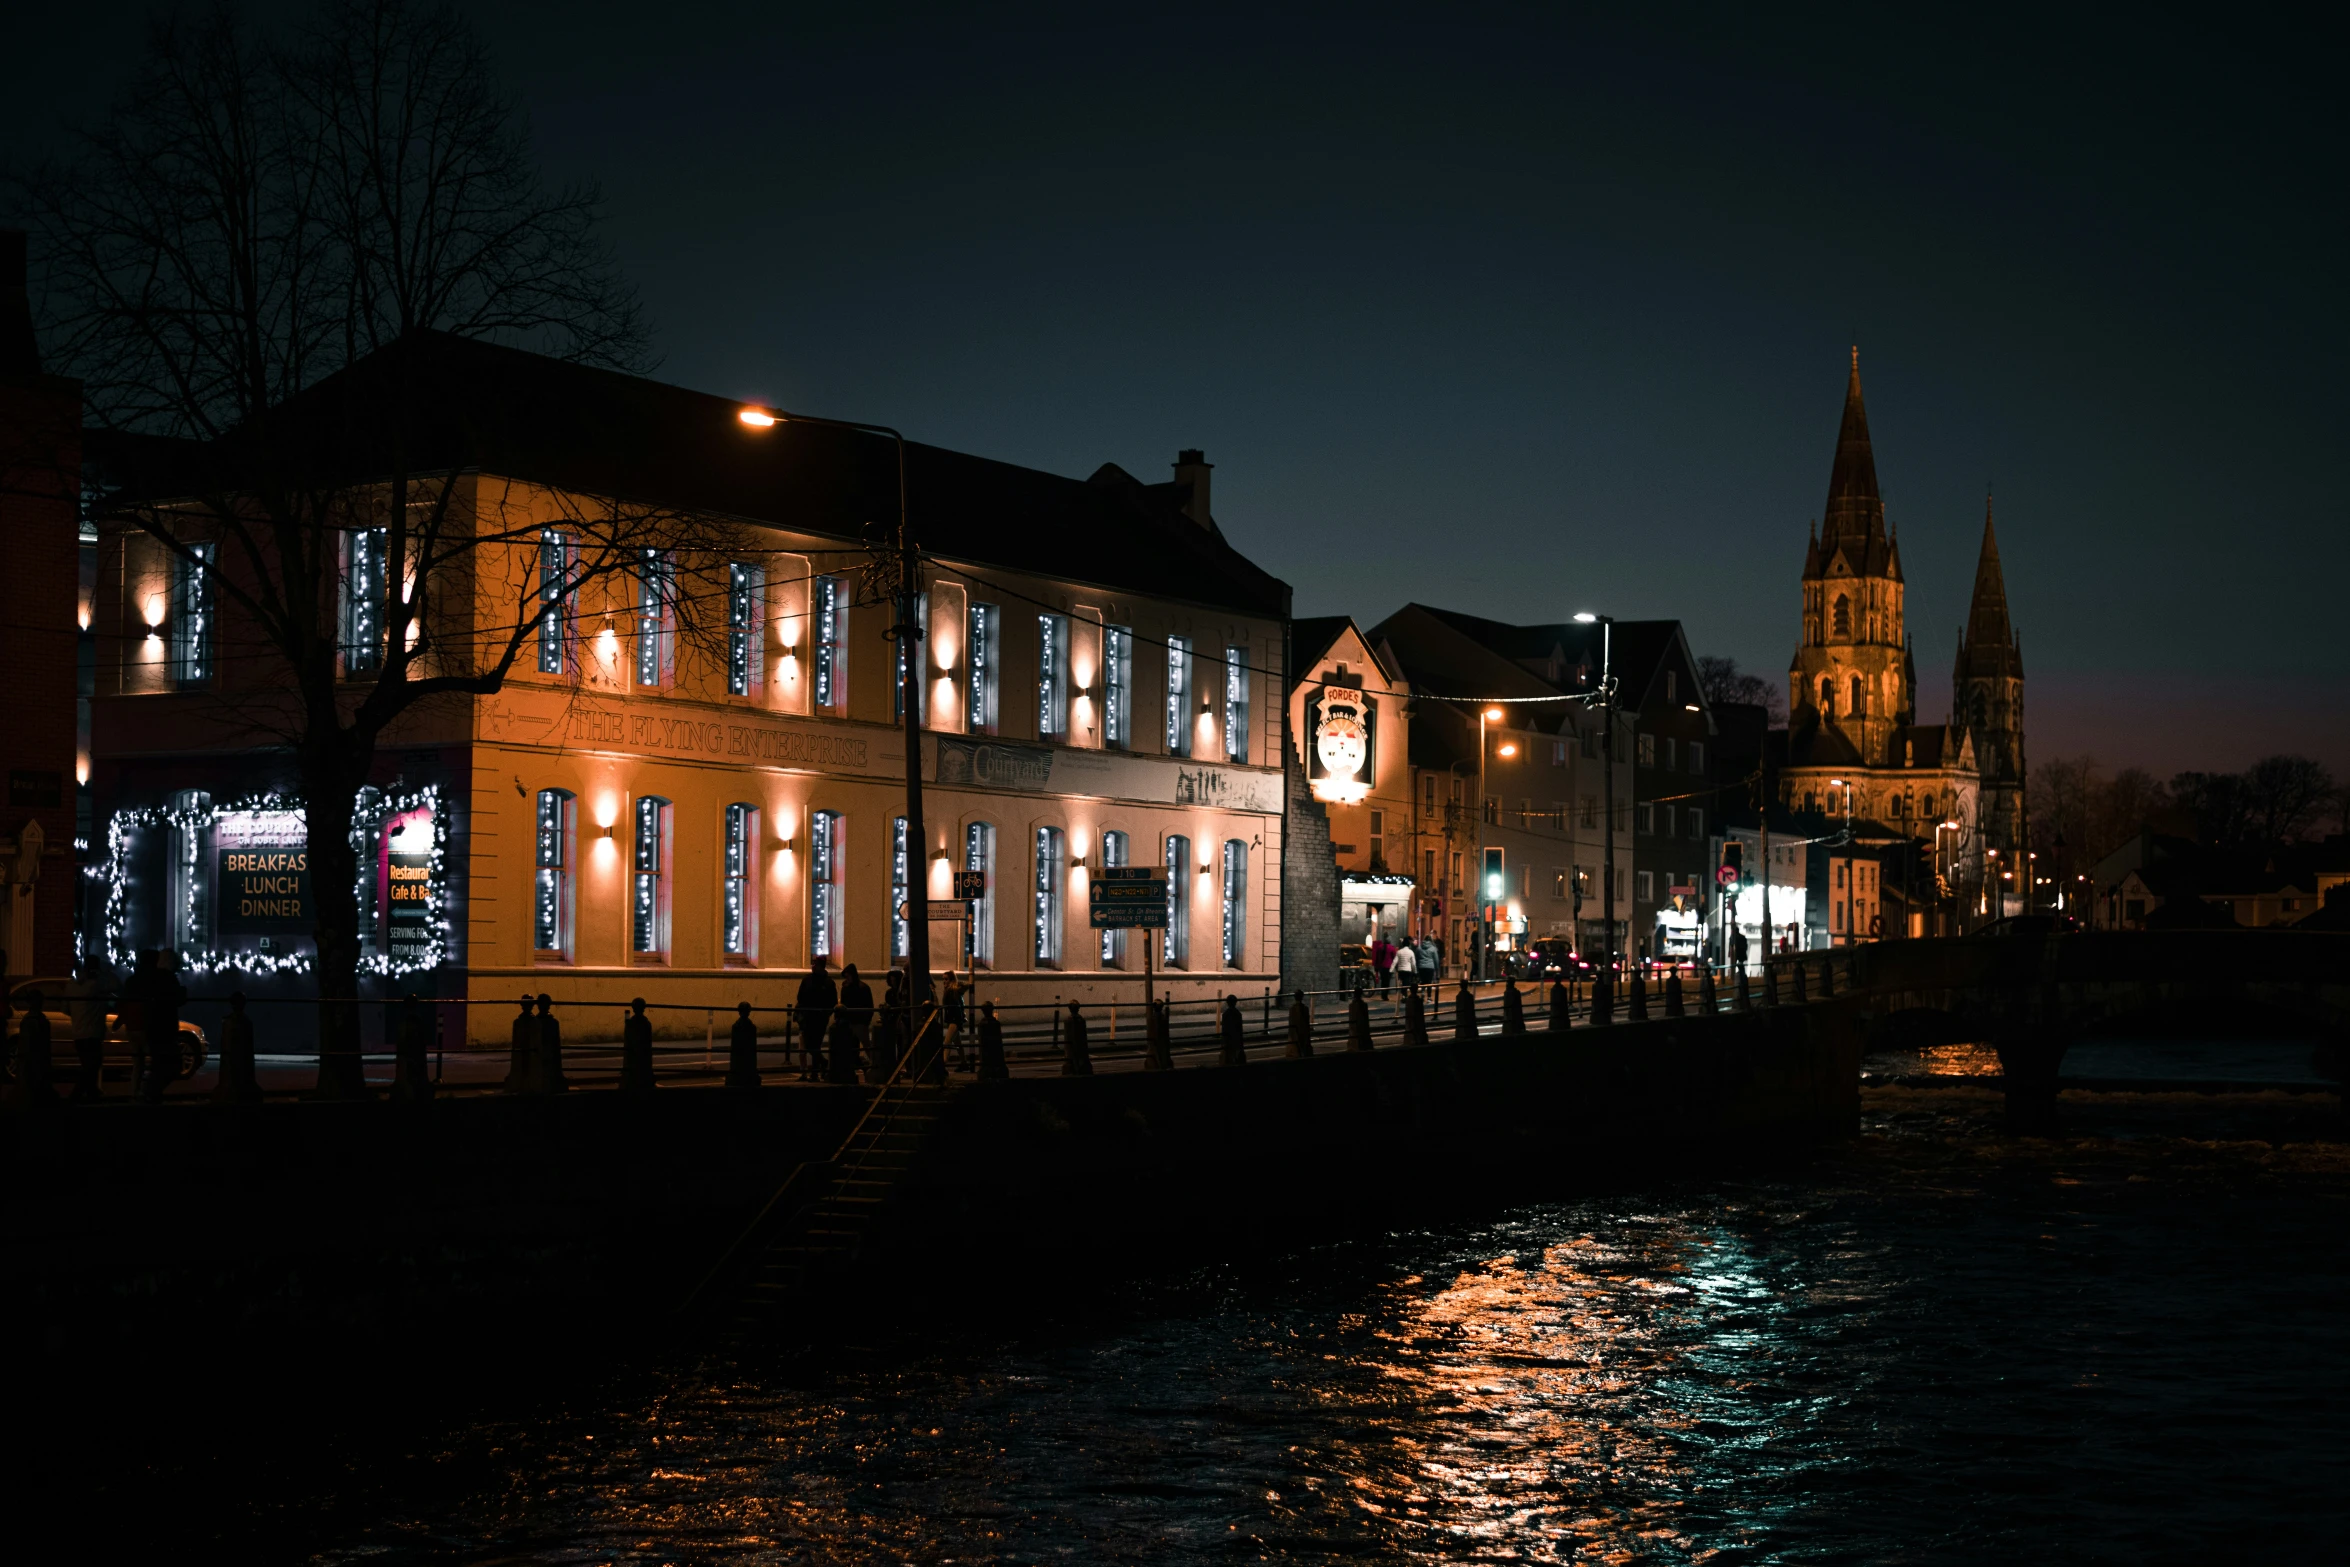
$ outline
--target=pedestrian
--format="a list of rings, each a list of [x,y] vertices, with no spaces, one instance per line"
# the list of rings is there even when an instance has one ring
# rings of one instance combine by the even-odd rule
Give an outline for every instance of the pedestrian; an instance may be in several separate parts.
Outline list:
[[[1220,1064],[1226,1066],[1243,1066],[1248,1064],[1245,1041],[1244,1022],[1237,996],[1227,995],[1224,999],[1219,1018]]]
[[[1393,971],[1405,996],[1416,995],[1418,983],[1418,955],[1414,943],[1406,942],[1396,949],[1393,959]]]
[[[186,999],[186,992],[176,975],[177,953],[168,949],[154,953],[147,975],[142,1021],[148,1056],[148,1074],[140,1095],[145,1102],[161,1103],[166,1087],[179,1077],[181,1064],[178,1018],[179,1007]]]
[[[978,1061],[977,1076],[983,1080],[999,1080],[1008,1078],[1001,1023],[995,1016],[994,1001],[989,1000],[981,1002],[978,1029]]]
[[[530,996],[526,994],[520,998],[520,1014],[513,1022],[510,1034],[509,1071],[501,1086],[504,1091],[511,1093],[525,1093],[533,1090],[537,1076],[536,1057],[537,1030]]]
[[[758,1059],[758,1029],[751,1015],[751,1004],[746,1001],[738,1004],[738,1015],[730,1030],[729,1063],[724,1085],[727,1089],[739,1092],[756,1091],[761,1087]]]
[[[905,973],[893,967],[886,973],[883,1002],[871,1031],[868,1080],[876,1084],[887,1082],[893,1074],[902,1050],[902,1026],[906,1011]]]
[[[1073,999],[1068,1003],[1066,1024],[1064,1029],[1062,1075],[1092,1075],[1093,1069],[1090,1055],[1088,1023],[1077,1000]]]
[[[622,1056],[619,1087],[622,1092],[648,1092],[654,1090],[655,1082],[651,1024],[646,1014],[646,1001],[634,997],[623,1023]]]
[[[94,1101],[103,1096],[103,1065],[107,1027],[106,1010],[100,988],[95,980],[85,977],[69,981],[67,1013],[72,1025],[77,1071],[72,1098],[77,1101]]]
[[[551,996],[541,992],[536,999],[537,1058],[538,1072],[537,1090],[546,1093],[562,1093],[568,1090],[569,1084],[563,1071],[560,1026],[551,1011]]]
[[[1382,931],[1374,941],[1371,948],[1372,967],[1376,975],[1379,988],[1383,994],[1389,989],[1397,950]]]
[[[1418,957],[1417,972],[1431,985],[1442,977],[1442,947],[1432,935],[1423,935],[1416,944]]]
[[[849,1025],[852,1043],[857,1050],[862,1051],[869,1045],[875,1007],[873,994],[869,985],[860,977],[856,964],[850,963],[843,967],[839,1006]]]
[[[15,1033],[14,1092],[17,1103],[30,1105],[50,1102],[55,1096],[50,1081],[52,1062],[52,1030],[45,1011],[45,999],[40,989],[34,988],[26,992],[23,998],[26,1014]]]
[[[1742,970],[1746,966],[1748,945],[1742,930],[1733,927],[1730,940],[1731,963],[1734,967]]]
[[[820,954],[813,957],[810,972],[798,986],[795,1004],[799,1035],[804,1050],[804,1066],[800,1075],[802,1080],[814,1079],[823,1073],[823,1054],[828,1024],[839,999],[835,983],[827,971],[828,958]]]

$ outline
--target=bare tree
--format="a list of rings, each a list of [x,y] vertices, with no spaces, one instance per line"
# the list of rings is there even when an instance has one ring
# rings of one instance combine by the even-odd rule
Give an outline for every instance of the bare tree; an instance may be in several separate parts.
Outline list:
[[[1702,656],[1698,660],[1699,680],[1709,703],[1744,703],[1763,707],[1772,725],[1784,724],[1787,714],[1783,695],[1776,683],[1762,676],[1741,672],[1732,657]]]
[[[2145,829],[2168,831],[2182,825],[2170,793],[2143,769],[2127,768],[2109,776],[2092,756],[2047,759],[2034,767],[2031,805],[2034,843],[2052,846],[2060,833],[2065,841],[2067,867],[2090,867]]]
[[[2330,814],[2339,788],[2329,769],[2310,757],[2280,753],[2257,760],[2243,775],[2249,826],[2260,842],[2276,843],[2300,840],[2312,834]]]
[[[16,204],[40,234],[47,335],[60,366],[83,377],[93,421],[110,434],[118,518],[205,587],[228,638],[211,686],[233,720],[290,751],[307,813],[323,1094],[361,1094],[355,1007],[361,953],[354,820],[384,737],[423,711],[497,691],[548,615],[561,615],[588,583],[644,568],[648,550],[678,552],[677,579],[654,574],[692,637],[713,594],[687,589],[727,542],[712,526],[646,506],[488,493],[464,476],[486,433],[459,418],[450,338],[486,339],[615,369],[641,367],[646,341],[636,302],[597,237],[598,192],[548,188],[538,176],[522,116],[495,84],[481,45],[454,12],[385,0],[342,0],[284,39],[263,38],[229,10],[155,24],[134,83],[110,116],[56,160],[13,181]],[[553,573],[529,565],[551,526],[571,540]]]

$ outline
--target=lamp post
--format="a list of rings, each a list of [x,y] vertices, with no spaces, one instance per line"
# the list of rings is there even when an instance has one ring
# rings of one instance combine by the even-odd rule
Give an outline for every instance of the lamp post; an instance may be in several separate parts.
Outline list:
[[[1481,911],[1492,906],[1491,890],[1485,884],[1483,828],[1487,809],[1487,732],[1489,723],[1501,720],[1505,716],[1499,707],[1486,706],[1479,711],[1477,831],[1475,839],[1476,865]],[[1490,955],[1493,943],[1492,927],[1494,923],[1490,918],[1481,920],[1477,978],[1481,981],[1489,978]]]
[[[892,634],[900,642],[902,654],[901,706],[904,724],[907,865],[905,915],[908,937],[908,999],[913,1002],[931,997],[927,888],[928,859],[921,784],[921,698],[923,675],[920,647],[924,630],[918,623],[919,559],[909,527],[905,443],[899,430],[878,424],[823,418],[758,407],[739,409],[737,419],[744,427],[761,432],[787,422],[887,436],[895,443],[898,513],[891,574],[896,621]]]
[[[1600,691],[1604,719],[1603,742],[1603,918],[1605,933],[1603,954],[1612,968],[1615,958],[1615,843],[1614,792],[1616,685],[1612,672],[1612,617],[1583,611],[1573,617],[1578,624],[1599,624],[1602,635],[1602,667]]]

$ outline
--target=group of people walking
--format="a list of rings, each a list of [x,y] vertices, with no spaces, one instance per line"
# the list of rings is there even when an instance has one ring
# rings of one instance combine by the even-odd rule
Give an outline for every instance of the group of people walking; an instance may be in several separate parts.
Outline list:
[[[1441,953],[1433,938],[1424,936],[1398,944],[1390,941],[1382,930],[1368,947],[1370,964],[1380,990],[1385,993],[1391,985],[1399,985],[1407,993],[1415,993],[1421,983],[1435,983],[1441,974]]]

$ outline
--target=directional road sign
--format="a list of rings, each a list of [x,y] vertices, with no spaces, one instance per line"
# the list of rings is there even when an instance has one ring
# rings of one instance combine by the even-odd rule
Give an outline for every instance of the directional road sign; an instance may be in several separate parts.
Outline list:
[[[1100,869],[1089,882],[1090,925],[1094,928],[1165,928],[1167,921],[1167,873],[1163,867],[1117,867]]]

